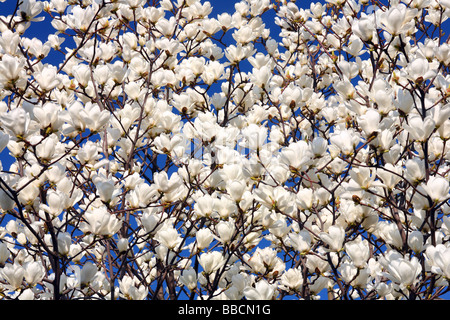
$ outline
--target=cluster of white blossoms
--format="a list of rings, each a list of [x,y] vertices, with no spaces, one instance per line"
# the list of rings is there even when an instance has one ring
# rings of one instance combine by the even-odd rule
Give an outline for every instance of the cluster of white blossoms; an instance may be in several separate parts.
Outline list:
[[[450,0],[406,0],[402,1],[332,0],[302,6],[294,1],[243,0],[234,4],[234,13],[212,14],[212,4],[202,0],[18,0],[16,6],[4,11],[0,2],[0,204],[0,298],[5,299],[204,299],[436,299],[448,295],[450,276],[450,207],[449,203],[450,151],[450,43],[449,33]],[[54,30],[45,39],[27,36],[32,29],[46,23]]]

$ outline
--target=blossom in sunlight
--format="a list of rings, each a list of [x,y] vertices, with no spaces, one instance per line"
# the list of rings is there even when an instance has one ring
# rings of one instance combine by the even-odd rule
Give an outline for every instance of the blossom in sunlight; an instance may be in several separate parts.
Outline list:
[[[370,256],[370,249],[367,240],[361,240],[359,237],[358,239],[353,241],[345,243],[345,249],[347,253],[350,257],[351,258],[354,265],[359,268],[363,268],[368,260]]]
[[[20,288],[22,284],[22,282],[24,278],[25,270],[21,265],[7,263],[2,269],[0,273],[0,275],[4,281],[8,284],[8,286],[14,290]]]
[[[107,1],[27,0],[0,2],[0,296],[6,300],[370,300],[429,300],[449,298],[450,269],[450,47],[448,40],[450,0],[375,1],[329,0],[324,2],[241,0],[232,3],[216,0]],[[187,304],[180,314],[192,313]]]
[[[45,275],[45,271],[43,266],[42,263],[41,263],[37,261],[33,261],[35,262],[30,262],[24,265],[25,271],[24,276],[25,280],[29,285],[33,286],[40,282]]]
[[[39,74],[36,75],[36,80],[38,83],[41,89],[45,91],[49,91],[55,88],[60,82],[57,75],[57,71],[56,67],[50,66],[48,66],[41,70]]]
[[[371,16],[370,16],[363,14],[361,18],[355,21],[354,22],[352,26],[352,30],[354,33],[356,35],[364,41],[369,41],[373,38],[375,30],[375,26]]]
[[[199,258],[199,262],[206,274],[211,274],[216,271],[223,266],[223,265],[225,261],[223,256],[221,252],[215,251],[211,251],[213,252],[209,252],[201,254]]]
[[[303,254],[304,254],[308,253],[311,248],[311,237],[308,231],[304,230],[296,234],[290,234],[289,237],[291,245],[298,251]]]
[[[14,137],[24,137],[27,133],[30,121],[30,117],[28,113],[22,108],[17,108],[6,114],[4,114],[0,119],[2,125],[5,129],[9,130]]]
[[[382,23],[388,32],[395,36],[404,32],[405,32],[414,25],[410,23],[413,18],[418,14],[418,9],[407,8],[407,6],[403,4],[401,4],[392,7],[383,14],[381,18]]]
[[[144,286],[139,284],[139,280],[135,277],[126,276],[121,280],[120,281],[120,286],[119,286],[121,294],[125,299],[134,300],[142,300],[146,297],[148,293],[148,289]]]
[[[22,67],[22,64],[19,58],[7,54],[2,56],[0,63],[0,80],[3,87],[7,88],[11,87],[15,85],[19,85],[24,82],[25,71]]]
[[[435,72],[432,68],[431,70],[429,63],[426,59],[422,58],[417,58],[413,61],[406,67],[407,77],[414,81],[416,81],[421,80],[421,81],[429,79],[435,76]]]
[[[179,235],[176,229],[172,227],[166,227],[168,228],[163,228],[157,232],[156,236],[155,236],[158,241],[166,247],[170,249],[174,249],[178,247],[182,240]]]
[[[275,285],[271,284],[270,284],[265,280],[261,280],[261,281],[256,282],[255,287],[247,287],[244,289],[244,293],[245,297],[249,300],[270,300],[274,297],[275,293]]]
[[[83,224],[80,227],[83,232],[88,233],[92,233],[96,235],[105,236],[111,236],[115,234],[119,230],[122,225],[122,221],[112,214],[108,212],[106,208],[102,206],[103,207],[95,208],[85,212],[84,216],[86,221],[81,223]]]
[[[183,285],[187,286],[189,290],[195,290],[193,289],[197,288],[197,272],[193,269],[185,269],[180,277],[180,281]]]

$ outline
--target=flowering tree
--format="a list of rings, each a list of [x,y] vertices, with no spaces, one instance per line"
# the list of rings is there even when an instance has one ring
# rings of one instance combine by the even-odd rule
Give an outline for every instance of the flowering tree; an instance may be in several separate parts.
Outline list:
[[[0,17],[0,149],[3,163],[0,176],[0,296],[4,299],[313,299],[437,299],[449,292],[450,270],[449,142],[450,134],[450,49],[445,20],[450,16],[449,0],[368,1],[330,0],[300,8],[294,1],[244,0],[235,4],[235,13],[212,16],[211,3],[197,0],[18,0],[14,11]],[[47,39],[27,38],[27,32],[45,18],[55,30]]]

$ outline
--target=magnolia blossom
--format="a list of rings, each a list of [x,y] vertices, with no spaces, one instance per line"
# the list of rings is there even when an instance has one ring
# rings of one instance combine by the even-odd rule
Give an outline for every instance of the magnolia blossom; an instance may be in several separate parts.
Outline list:
[[[40,73],[36,75],[36,80],[38,83],[41,89],[45,91],[49,91],[55,88],[60,83],[60,79],[58,79],[57,71],[56,67],[50,66],[45,68],[40,72]]]
[[[170,249],[174,249],[179,246],[182,240],[179,236],[177,231],[176,229],[172,227],[167,227],[169,228],[163,228],[157,232],[156,239],[157,239],[165,246]]]
[[[308,231],[304,230],[303,230],[296,234],[289,234],[289,238],[292,246],[299,252],[304,254],[308,253],[311,247],[311,237]]]
[[[423,58],[417,58],[409,64],[406,71],[409,78],[414,81],[423,80],[421,81],[426,80],[431,78],[436,75],[435,74],[434,70],[431,69],[427,60]]]
[[[288,270],[281,276],[281,284],[290,290],[296,291],[301,289],[303,282],[303,277],[300,269],[296,269],[292,268]],[[248,290],[247,292],[247,296],[249,294]]]
[[[225,243],[229,242],[232,238],[235,231],[235,227],[233,223],[229,222],[221,221],[216,226],[217,234],[221,242]]]
[[[423,249],[423,244],[424,240],[422,232],[421,232],[417,230],[413,230],[408,236],[408,244],[411,249],[415,252],[418,253],[422,251]]]
[[[82,232],[91,233],[102,236],[111,236],[115,234],[120,228],[122,224],[122,221],[112,214],[108,212],[105,207],[99,207],[85,212],[85,216],[86,222],[83,222],[80,228],[84,231]]]
[[[368,136],[379,130],[379,123],[381,119],[381,117],[379,113],[375,110],[372,109],[367,111],[364,115],[360,116],[358,121],[363,130],[366,134]]]
[[[423,119],[419,116],[415,115],[416,116],[412,116],[409,120],[409,124],[405,125],[405,129],[413,136],[415,140],[423,142],[424,141],[429,138],[430,134],[431,134],[435,127],[435,123],[434,120],[429,117]]]
[[[10,253],[8,249],[7,245],[2,242],[0,244],[0,265],[2,265],[2,267],[9,258],[10,254]]]
[[[418,11],[417,9],[413,9],[407,8],[404,4],[400,4],[392,7],[382,15],[382,23],[385,27],[387,31],[393,35],[397,35],[402,33],[408,30],[411,26],[410,21],[417,15]]]
[[[2,269],[0,275],[8,284],[13,290],[20,288],[21,285],[24,278],[25,270],[23,267],[17,264],[13,264],[7,263]]]
[[[125,276],[120,282],[120,286],[119,286],[121,294],[125,298],[131,300],[142,300],[147,296],[148,292],[148,288],[142,285],[139,285],[139,280],[135,277]]]
[[[311,148],[305,141],[300,141],[291,144],[291,145],[283,150],[281,154],[281,161],[286,164],[290,167],[294,169],[301,170],[303,166],[307,164],[310,159],[312,155]]]
[[[430,262],[432,272],[442,275],[448,279],[450,278],[450,270],[449,266],[450,252],[449,248],[441,244],[436,245],[438,246],[429,246],[426,250],[426,254]]]
[[[97,268],[93,263],[89,262],[87,262],[83,267],[81,270],[80,276],[79,280],[81,285],[87,285],[92,281],[95,276],[97,272]]]
[[[329,0],[326,4],[297,1],[243,0],[228,7],[226,12],[216,12],[218,0],[153,1],[137,0],[106,1],[22,0],[11,8],[0,0],[0,241],[0,291],[3,299],[187,300],[244,299],[335,300],[398,299],[448,299],[450,214],[450,139],[450,47],[446,38],[450,1],[358,1]]]
[[[200,264],[203,268],[206,274],[211,274],[216,271],[223,266],[224,260],[224,258],[221,252],[215,251],[211,251],[213,252],[209,252],[201,254],[199,258],[199,262]]]
[[[406,176],[409,180],[416,181],[416,182],[421,180],[425,178],[425,174],[424,169],[425,169],[424,162],[421,160],[416,158],[414,159],[408,159],[405,164],[406,172]]]
[[[66,232],[58,234],[57,238],[58,244],[58,253],[62,254],[63,255],[68,255],[70,251],[72,239],[70,234]]]
[[[247,262],[253,271],[257,273],[265,274],[269,273],[270,274],[277,275],[284,271],[285,266],[277,256],[275,251],[269,248],[265,248],[263,249],[257,248],[254,254],[250,257],[248,257]]]
[[[450,196],[449,192],[450,188],[450,186],[447,180],[441,177],[430,177],[430,178],[426,184],[427,185],[423,185],[423,190],[424,188],[426,192],[434,202],[439,202],[447,200]]]
[[[374,34],[375,28],[374,22],[373,22],[371,17],[364,14],[361,18],[355,21],[354,22],[352,26],[352,30],[354,33],[356,35],[364,41],[371,41]]]
[[[7,87],[15,84],[19,84],[23,82],[24,70],[21,66],[21,62],[20,62],[19,58],[7,54],[2,57],[2,59],[0,62],[0,80],[2,81],[3,85]]]
[[[362,241],[359,237],[358,240],[356,240],[349,242],[345,244],[345,250],[352,260],[353,264],[357,267],[360,268],[364,267],[370,256],[370,249],[367,241],[365,240]]]
[[[387,163],[384,168],[379,170],[377,168],[377,174],[381,179],[383,183],[384,186],[390,190],[393,190],[398,183],[402,180],[402,172],[401,168],[395,166],[389,163]]]
[[[25,271],[24,276],[25,279],[29,285],[33,286],[40,282],[45,275],[45,272],[44,267],[41,262],[35,261],[34,262],[30,262],[25,265],[24,267]]]
[[[385,274],[389,278],[394,282],[399,284],[405,287],[412,285],[418,281],[418,276],[422,270],[420,263],[416,257],[408,258],[410,257],[401,257],[391,260],[387,267],[388,273]]]
[[[345,231],[342,227],[332,225],[334,226],[330,226],[327,232],[323,232],[320,234],[320,238],[329,246],[331,251],[340,251],[342,248],[343,242],[345,238]]]
[[[261,281],[256,282],[255,287],[247,287],[244,289],[244,293],[245,297],[249,300],[270,300],[274,297],[275,293],[275,287],[273,284],[269,284],[266,280],[261,280]]]
[[[345,131],[339,132],[331,136],[330,139],[331,143],[337,147],[340,151],[346,155],[347,155],[351,154],[354,150],[360,139],[359,137],[350,131],[346,130]]]
[[[9,113],[1,116],[0,120],[3,126],[12,133],[13,136],[18,137],[24,137],[27,132],[29,125],[30,121],[30,117],[28,113],[22,108],[16,108]]]
[[[244,138],[244,140],[242,144],[242,146],[248,148],[252,150],[259,150],[265,143],[267,139],[267,132],[268,132],[267,128],[258,126],[259,125],[254,124],[250,124],[250,125],[242,130],[242,134]]]
[[[212,232],[208,229],[200,229],[196,234],[197,245],[200,250],[207,248],[212,241],[213,240],[213,236]]]

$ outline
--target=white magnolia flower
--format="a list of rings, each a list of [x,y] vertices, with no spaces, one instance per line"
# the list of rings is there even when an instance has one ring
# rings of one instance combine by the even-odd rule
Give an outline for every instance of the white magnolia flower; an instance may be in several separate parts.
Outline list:
[[[281,285],[287,288],[292,291],[296,291],[301,290],[303,283],[303,277],[302,270],[298,268],[291,268],[284,272],[280,279]],[[248,295],[248,290],[247,293]]]
[[[22,0],[0,22],[0,291],[3,299],[153,299],[158,298],[231,299],[322,298],[327,294],[336,299],[426,299],[443,297],[450,278],[448,240],[450,233],[449,179],[450,97],[450,45],[442,38],[449,15],[450,0],[381,1],[375,6],[368,1],[329,0],[304,6],[294,1],[245,0],[230,6],[231,11],[222,13],[212,10],[218,1],[160,0],[151,5],[145,0],[100,1]],[[56,31],[29,38],[29,29]],[[54,54],[61,56],[55,65]]]
[[[59,233],[57,237],[58,247],[58,253],[62,255],[67,255],[69,254],[72,242],[72,238],[70,233],[66,232],[61,232],[63,233]]]
[[[397,35],[403,33],[408,30],[411,26],[410,21],[417,15],[418,11],[417,9],[408,8],[403,4],[399,4],[392,7],[381,15],[381,22],[386,30],[393,35]]]
[[[271,300],[275,297],[274,296],[276,293],[275,288],[276,290],[276,286],[275,284],[271,284],[265,280],[261,280],[256,283],[254,287],[247,287],[244,289],[244,293],[245,297],[249,300]]]
[[[436,124],[431,117],[427,117],[424,119],[417,115],[409,117],[409,123],[404,125],[405,129],[410,133],[413,139],[418,141],[423,142],[428,139],[435,128]]]
[[[25,70],[23,69],[21,60],[17,57],[7,54],[2,56],[0,63],[0,84],[5,87],[10,87],[16,84],[20,85],[23,81],[25,77]]]
[[[8,260],[10,256],[10,252],[6,244],[2,242],[0,242],[0,266],[3,266],[7,260]]]
[[[224,258],[221,252],[217,251],[212,251],[210,252],[204,253],[199,256],[199,262],[203,269],[205,273],[209,275],[213,273],[222,267],[225,262]]]
[[[235,231],[235,227],[233,222],[231,221],[220,221],[216,226],[216,231],[219,238],[221,242],[226,243],[227,243],[231,240],[233,236]]]
[[[450,196],[449,192],[450,190],[450,185],[448,179],[441,177],[431,176],[433,177],[430,177],[426,184],[422,184],[423,189],[424,189],[433,202],[441,202],[447,200]]]
[[[32,286],[36,285],[36,284],[42,280],[45,275],[45,269],[41,262],[35,261],[31,262],[29,262],[24,265],[25,272],[24,273],[24,277],[28,284]]]
[[[212,232],[208,229],[206,228],[202,228],[204,229],[199,230],[196,232],[196,236],[197,246],[199,250],[202,250],[208,247],[213,240],[213,236]]]
[[[298,251],[302,254],[304,254],[308,253],[311,248],[311,236],[309,232],[305,230],[303,230],[298,233],[290,233],[289,236],[290,243],[294,248],[294,249]]]
[[[363,115],[362,115],[358,118],[358,122],[361,127],[366,135],[369,136],[375,132],[379,132],[379,125],[381,118],[380,114],[375,110],[374,109],[370,109]]]
[[[56,67],[52,66],[46,66],[46,67],[36,74],[36,80],[38,83],[41,89],[45,91],[49,91],[53,89],[60,84],[61,81],[58,77],[57,71]]]
[[[412,285],[418,281],[418,277],[422,270],[422,266],[416,256],[411,258],[407,257],[398,257],[395,259],[391,260],[387,266],[386,276],[393,281],[393,282],[405,287]]]
[[[329,227],[327,232],[321,232],[320,234],[320,238],[328,245],[330,250],[333,251],[337,252],[341,250],[342,248],[345,237],[345,231],[342,227],[335,225],[333,225]]]
[[[102,206],[98,208],[93,208],[83,213],[85,221],[81,223],[80,228],[83,232],[88,233],[92,233],[96,235],[112,237],[122,226],[122,221],[113,214],[109,213],[106,208]]]
[[[365,14],[363,14],[360,19],[357,20],[353,22],[352,26],[352,30],[354,34],[358,36],[361,40],[365,41],[369,41],[373,38],[375,30],[375,26],[372,17],[368,16]]]
[[[188,287],[189,290],[195,290],[197,287],[197,275],[196,271],[192,268],[191,269],[187,269],[183,270],[179,280],[184,286]]]
[[[407,75],[410,79],[414,81],[418,81],[421,80],[421,81],[429,79],[435,76],[436,72],[432,69],[430,69],[430,67],[429,63],[426,59],[422,58],[417,58],[411,62],[406,68]]]
[[[304,141],[297,141],[299,142],[292,143],[286,148],[283,149],[281,153],[281,161],[287,165],[291,168],[301,171],[306,168],[302,167],[307,165],[312,155],[311,149],[309,145]]]
[[[448,279],[450,279],[450,249],[443,244],[439,244],[435,246],[429,246],[426,250],[426,255],[429,260],[431,267],[431,271],[438,274],[442,275]]]
[[[414,252],[418,253],[422,251],[424,246],[424,238],[422,232],[418,230],[413,230],[408,236],[408,245]]]
[[[126,299],[131,300],[144,300],[148,293],[148,288],[140,282],[138,278],[125,275],[119,282],[119,287],[121,295]]]
[[[370,249],[367,240],[361,240],[361,238],[357,238],[357,240],[352,241],[345,244],[345,250],[346,252],[350,257],[354,265],[359,268],[363,268],[366,264],[370,256]]]
[[[86,262],[81,270],[80,274],[79,275],[79,282],[81,286],[85,286],[89,284],[93,280],[97,273],[97,267],[91,262]]]
[[[180,244],[182,240],[182,239],[179,235],[176,229],[172,227],[167,227],[159,230],[155,236],[158,241],[166,247],[170,249],[177,249]]]
[[[25,271],[24,267],[22,266],[17,263],[11,264],[12,263],[7,263],[0,271],[0,275],[9,285],[13,290],[19,289],[21,287],[23,279],[24,279]]]
[[[14,109],[8,113],[4,114],[0,117],[1,122],[3,127],[10,131],[13,136],[18,137],[24,137],[27,133],[29,127],[30,121],[30,116],[23,108],[19,107]]]

